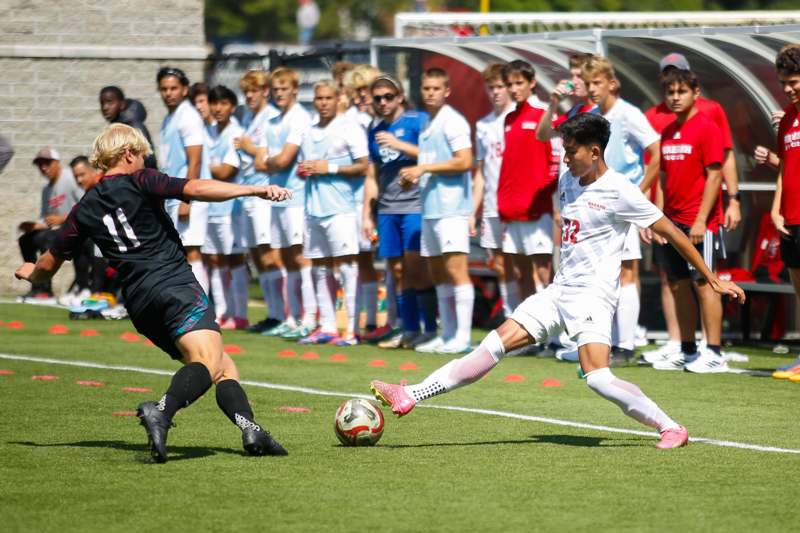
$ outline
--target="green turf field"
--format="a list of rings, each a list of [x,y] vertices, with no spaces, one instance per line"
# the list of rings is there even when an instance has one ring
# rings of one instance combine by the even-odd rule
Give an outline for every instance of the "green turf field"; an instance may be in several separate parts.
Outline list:
[[[700,376],[635,367],[614,370],[620,376],[635,382],[696,437],[731,442],[731,447],[695,441],[685,448],[666,452],[654,449],[655,437],[556,424],[563,421],[601,425],[624,430],[646,430],[590,391],[576,376],[575,365],[530,357],[508,358],[481,382],[430,401],[431,405],[493,410],[554,420],[514,418],[484,413],[421,408],[399,421],[388,412],[384,437],[375,448],[340,447],[331,427],[335,408],[351,393],[367,394],[370,378],[418,380],[447,359],[404,351],[387,352],[370,347],[304,349],[288,343],[239,332],[225,335],[225,341],[242,349],[235,357],[245,380],[341,393],[337,396],[251,385],[247,389],[258,419],[289,449],[289,457],[246,458],[241,452],[239,432],[218,410],[212,392],[177,417],[169,441],[170,461],[164,465],[149,464],[144,433],[130,413],[140,401],[158,398],[170,380],[163,374],[0,358],[0,417],[0,531],[551,531],[796,531],[800,435],[796,421],[800,385],[747,375]],[[70,322],[62,309],[0,304],[0,352],[72,362],[80,361],[172,372],[176,365],[157,349],[121,334],[133,331],[130,322]],[[739,367],[768,370],[791,359],[762,351],[741,349],[752,359]],[[67,334],[48,333],[56,323],[68,327]],[[129,387],[153,389],[148,393],[123,391]],[[542,387],[544,379],[556,380],[560,386]],[[22,330],[7,327],[13,320],[24,323]],[[98,336],[83,336],[80,331],[92,328]],[[79,385],[77,381],[99,382],[102,386]],[[764,449],[742,449],[740,444],[757,445]],[[49,382],[32,376],[57,376]]]

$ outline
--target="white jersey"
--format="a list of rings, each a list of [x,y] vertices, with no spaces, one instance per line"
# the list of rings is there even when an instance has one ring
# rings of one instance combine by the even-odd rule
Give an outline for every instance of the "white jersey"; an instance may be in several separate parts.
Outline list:
[[[643,113],[637,108],[620,97],[608,112],[603,115],[610,122],[611,134],[604,155],[605,162],[610,167],[626,176],[631,183],[638,185],[644,179],[644,169],[642,159],[643,151],[652,144],[660,140],[660,136],[653,128]]]
[[[484,189],[483,210],[483,217],[497,217],[497,190],[504,147],[505,118],[514,108],[513,103],[498,115],[494,111],[479,120],[476,124],[476,159],[483,162]]]
[[[566,287],[576,287],[601,291],[600,295],[612,304],[616,305],[623,247],[628,230],[631,224],[645,229],[661,218],[664,214],[646,198],[642,192],[623,175],[609,168],[607,172],[597,180],[585,187],[568,171],[559,178],[559,193],[562,221],[562,237],[559,267],[553,283]]]
[[[255,146],[259,147],[263,147],[267,146],[266,128],[269,121],[274,117],[280,115],[280,111],[273,105],[269,103],[260,111],[254,116],[252,110],[247,109],[243,121],[244,134],[250,138]],[[241,165],[241,173],[246,184],[264,184],[268,183],[268,174],[256,171],[253,157],[240,149]]]

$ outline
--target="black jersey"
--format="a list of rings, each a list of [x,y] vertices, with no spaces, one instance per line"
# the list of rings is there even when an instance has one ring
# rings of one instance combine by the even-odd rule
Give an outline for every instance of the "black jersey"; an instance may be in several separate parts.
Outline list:
[[[152,169],[143,169],[132,174],[104,176],[74,207],[58,233],[50,252],[59,258],[72,259],[79,251],[84,239],[92,238],[110,265],[118,271],[127,308],[132,315],[147,305],[155,295],[173,286],[195,282],[195,278],[187,262],[180,238],[164,208],[164,199],[170,198],[184,200],[183,191],[188,180],[170,177]]]

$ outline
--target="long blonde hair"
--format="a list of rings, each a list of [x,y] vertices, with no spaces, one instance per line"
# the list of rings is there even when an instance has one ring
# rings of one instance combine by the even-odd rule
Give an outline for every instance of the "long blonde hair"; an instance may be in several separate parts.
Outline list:
[[[153,153],[150,145],[142,133],[137,129],[121,123],[114,123],[107,126],[94,140],[90,160],[91,165],[100,170],[105,171],[114,166],[121,158],[126,150],[145,156]]]

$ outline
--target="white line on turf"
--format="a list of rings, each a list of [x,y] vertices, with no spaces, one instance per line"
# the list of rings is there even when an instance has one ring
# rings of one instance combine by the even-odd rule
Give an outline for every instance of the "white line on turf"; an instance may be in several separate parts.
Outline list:
[[[433,404],[422,404],[418,407],[494,416],[597,431],[627,434],[640,436],[657,437],[658,433],[606,426],[495,410]],[[55,359],[34,356],[7,354],[0,353],[0,359],[12,360],[119,371],[126,371],[147,374],[171,376],[175,371],[132,366],[107,364],[88,361]],[[306,387],[248,380],[242,380],[241,383],[250,386],[292,392],[323,396],[372,399],[372,396],[364,394],[322,390]],[[800,454],[800,449],[791,449],[698,437],[691,437],[689,441],[705,444],[764,452],[795,454]]]

